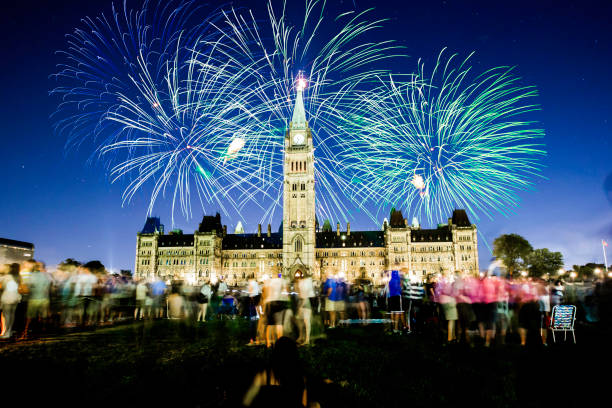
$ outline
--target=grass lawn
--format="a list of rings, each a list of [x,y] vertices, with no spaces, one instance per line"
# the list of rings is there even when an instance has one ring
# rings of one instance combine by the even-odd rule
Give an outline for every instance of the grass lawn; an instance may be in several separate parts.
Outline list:
[[[487,349],[480,347],[470,348],[458,345],[445,346],[433,335],[390,336],[378,326],[333,329],[311,347],[300,348],[304,369],[309,379],[310,393],[317,396],[323,407],[360,406],[366,407],[419,406],[485,406],[489,407],[540,406],[585,406],[587,399],[592,401],[604,394],[608,376],[597,373],[598,367],[610,370],[608,336],[595,332],[577,333],[579,345],[565,344],[541,348],[522,348],[514,344]],[[13,395],[24,406],[59,403],[63,406],[152,406],[194,407],[237,406],[256,372],[264,367],[269,352],[264,347],[247,347],[248,329],[243,321],[215,321],[193,328],[182,326],[174,321],[162,320],[153,322],[137,323],[32,342],[0,345],[0,366],[3,401],[11,400]]]

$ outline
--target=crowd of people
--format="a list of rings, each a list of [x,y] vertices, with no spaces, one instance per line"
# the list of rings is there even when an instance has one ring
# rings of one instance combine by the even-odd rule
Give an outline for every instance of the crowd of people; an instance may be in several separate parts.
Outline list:
[[[565,302],[565,287],[561,281],[550,282],[524,277],[508,279],[486,274],[478,277],[460,273],[432,275],[424,283],[392,270],[383,287],[374,287],[367,281],[348,282],[341,276],[329,276],[320,282],[298,274],[292,282],[280,275],[258,281],[251,278],[244,287],[229,287],[223,279],[193,284],[182,282],[167,282],[161,279],[135,280],[128,276],[113,275],[87,265],[77,265],[49,273],[42,262],[29,260],[20,264],[3,265],[0,269],[0,306],[2,310],[2,338],[22,339],[67,328],[85,328],[119,321],[168,318],[198,323],[213,319],[245,319],[249,321],[250,344],[264,344],[271,347],[277,339],[289,335],[302,345],[311,344],[314,326],[317,336],[326,328],[333,329],[342,325],[381,323],[387,325],[390,334],[429,333],[443,334],[445,342],[481,343],[489,347],[493,342],[504,343],[508,334],[515,334],[521,345],[527,344],[529,335],[538,342],[546,345],[552,307]]]

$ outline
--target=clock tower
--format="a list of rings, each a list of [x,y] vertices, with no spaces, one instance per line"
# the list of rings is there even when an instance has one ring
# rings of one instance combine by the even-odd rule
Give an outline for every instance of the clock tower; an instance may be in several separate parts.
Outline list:
[[[283,197],[283,274],[292,279],[299,273],[306,275],[314,274],[315,269],[315,202],[313,142],[312,135],[305,116],[305,111],[302,93],[305,86],[305,79],[299,78],[296,88],[297,92],[293,115],[284,139],[284,174]]]

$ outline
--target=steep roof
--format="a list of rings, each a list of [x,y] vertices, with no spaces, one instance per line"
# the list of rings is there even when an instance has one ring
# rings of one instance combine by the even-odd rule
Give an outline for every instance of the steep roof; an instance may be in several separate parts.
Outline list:
[[[344,247],[348,248],[361,247],[384,247],[384,232],[380,231],[351,231],[350,235],[342,232],[339,237],[336,232],[322,232],[316,233],[316,248],[340,248]]]
[[[471,225],[470,221],[466,212],[464,209],[455,209],[453,212],[452,219],[452,223],[457,226],[460,227],[470,227]]]
[[[0,245],[12,246],[26,249],[33,250],[34,249],[34,245],[32,243],[21,241],[3,238],[0,238]]]
[[[160,217],[147,217],[145,224],[141,232],[143,234],[152,234],[156,232],[161,232],[163,231],[163,227],[160,221]]]
[[[257,236],[257,234],[229,234],[224,237],[222,241],[222,250],[255,249],[282,249],[282,233],[271,233],[270,237],[265,234],[261,234],[261,236]]]
[[[390,223],[389,225],[393,228],[401,228],[406,227],[403,215],[402,214],[401,210],[395,210],[395,208],[394,207],[391,211],[390,216]]]
[[[306,121],[304,104],[302,94],[302,88],[298,86],[297,91],[297,95],[292,117],[291,125],[293,129],[306,129]]]
[[[210,232],[214,231],[218,234],[221,234],[223,230],[223,227],[221,223],[221,218],[218,212],[215,216],[211,216],[203,215],[202,221],[199,225],[198,232],[204,233],[205,232]]]

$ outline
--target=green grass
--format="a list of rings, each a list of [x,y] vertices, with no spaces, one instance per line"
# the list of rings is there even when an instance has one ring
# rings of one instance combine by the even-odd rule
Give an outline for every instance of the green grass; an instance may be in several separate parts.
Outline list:
[[[196,407],[235,406],[239,403],[255,372],[264,368],[269,351],[262,347],[246,347],[248,336],[246,324],[241,321],[210,322],[195,328],[164,320],[102,329],[92,333],[73,334],[54,340],[0,346],[0,368],[6,376],[2,386],[29,401],[62,402],[63,406],[159,406],[164,405]],[[489,349],[479,347],[443,346],[435,336],[392,336],[385,334],[380,326],[334,329],[310,347],[300,348],[304,369],[308,376],[311,392],[326,406],[412,406],[458,406],[468,402],[472,405],[492,407],[538,406],[551,404],[551,391],[558,388],[564,407],[580,402],[584,395],[593,396],[594,365],[608,366],[608,357],[589,345],[562,345],[545,349],[522,349],[515,344]]]

